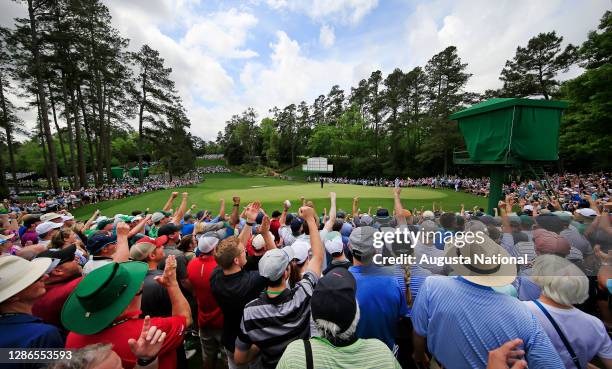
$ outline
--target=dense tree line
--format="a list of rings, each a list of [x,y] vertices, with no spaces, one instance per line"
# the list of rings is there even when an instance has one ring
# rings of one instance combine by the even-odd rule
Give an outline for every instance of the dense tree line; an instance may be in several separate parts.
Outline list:
[[[517,47],[514,59],[508,60],[500,73],[501,88],[480,93],[465,91],[470,74],[466,72],[467,65],[459,56],[456,46],[450,46],[435,55],[423,66],[407,71],[396,69],[386,76],[377,70],[346,92],[336,85],[325,95],[320,95],[310,104],[304,101],[281,108],[275,107],[258,123],[256,111],[251,108],[229,120],[224,130],[218,134],[217,140],[231,164],[258,163],[281,169],[296,165],[300,156],[328,156],[335,165],[336,174],[355,177],[396,176],[416,176],[445,173],[459,169],[452,166],[452,150],[463,147],[464,143],[456,124],[448,119],[449,115],[472,104],[494,97],[526,97],[567,100],[570,106],[562,120],[560,157],[567,168],[581,170],[610,169],[612,110],[612,67],[610,61],[612,38],[610,12],[606,12],[597,31],[592,31],[581,48],[570,44],[562,48],[563,38],[554,32],[542,33],[534,37],[524,46]],[[578,78],[561,83],[557,76],[578,62],[587,70]]]
[[[59,176],[68,176],[71,188],[87,187],[90,173],[96,186],[111,180],[111,167],[121,155],[118,145],[121,140],[131,141],[128,150],[135,151],[137,163],[142,166],[143,158],[172,163],[171,174],[180,174],[193,165],[195,139],[188,133],[190,122],[170,76],[171,72],[157,51],[145,44],[136,52],[128,52],[129,41],[112,27],[109,9],[98,0],[20,0],[27,9],[28,18],[17,18],[11,28],[0,28],[0,122],[3,132],[0,147],[0,186],[6,191],[5,169],[12,173],[13,184],[18,185],[14,174],[20,169],[42,169],[52,189],[59,190]],[[16,95],[28,100],[28,109],[35,109],[37,119],[34,131],[26,132],[10,96]],[[39,160],[28,161],[34,152],[40,152],[42,168],[31,167]],[[17,133],[28,136],[27,142],[19,143],[14,140]],[[129,121],[138,121],[136,137]]]

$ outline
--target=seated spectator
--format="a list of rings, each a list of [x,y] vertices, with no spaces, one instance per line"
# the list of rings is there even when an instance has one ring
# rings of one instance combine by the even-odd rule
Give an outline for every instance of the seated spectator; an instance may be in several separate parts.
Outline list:
[[[319,335],[305,340],[296,340],[289,344],[277,365],[277,369],[305,368],[304,363],[312,362],[314,368],[401,368],[393,354],[385,344],[377,339],[361,339],[356,337],[356,331],[360,316],[359,306],[356,300],[356,282],[352,274],[342,267],[337,267],[332,269],[320,279],[315,288],[311,300],[312,317],[315,323]]]

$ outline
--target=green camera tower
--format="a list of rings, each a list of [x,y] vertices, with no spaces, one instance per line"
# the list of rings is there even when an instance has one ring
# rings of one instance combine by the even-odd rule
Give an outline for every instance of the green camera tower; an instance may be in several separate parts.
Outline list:
[[[527,164],[547,162],[558,160],[559,137],[559,128],[563,110],[567,107],[567,103],[560,101],[539,100],[516,98],[495,98],[480,103],[452,115],[448,118],[458,121],[459,128],[465,140],[467,151],[455,152],[453,158],[454,164],[465,165],[482,165],[490,167],[490,182],[488,211],[491,215],[502,196],[503,179],[506,173],[513,168],[520,168]]]

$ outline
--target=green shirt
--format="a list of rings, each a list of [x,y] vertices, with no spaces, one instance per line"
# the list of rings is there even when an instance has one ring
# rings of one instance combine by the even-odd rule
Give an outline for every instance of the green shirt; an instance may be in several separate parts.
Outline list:
[[[148,234],[149,237],[153,238],[157,238],[159,228],[154,225],[150,227]]]
[[[318,337],[314,337],[310,339],[312,348],[314,368],[316,369],[320,368],[383,369],[391,368],[402,369],[393,354],[383,342],[377,339],[359,339],[351,345],[343,347],[336,347],[329,343],[326,339]],[[306,367],[306,360],[303,340],[295,340],[287,346],[276,368],[277,369],[302,369]]]

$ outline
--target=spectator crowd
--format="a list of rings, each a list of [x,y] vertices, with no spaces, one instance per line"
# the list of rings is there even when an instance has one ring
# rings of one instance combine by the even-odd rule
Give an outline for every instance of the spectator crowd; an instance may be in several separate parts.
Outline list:
[[[65,190],[56,195],[52,190],[39,192],[34,201],[21,200],[19,196],[14,193],[7,199],[3,203],[0,211],[11,212],[21,212],[36,213],[52,211],[71,210],[87,204],[94,204],[102,201],[122,199],[148,192],[195,185],[203,181],[203,174],[220,173],[230,173],[229,169],[223,166],[209,166],[205,167],[199,167],[181,177],[170,180],[161,175],[154,175],[144,178],[143,186],[139,185],[138,180],[133,178],[129,180],[116,181],[111,185],[104,185],[100,187],[89,187],[76,190]]]
[[[187,368],[190,361],[185,342],[198,337],[202,362],[194,366],[208,368],[392,368],[507,369],[612,368],[610,290],[612,286],[612,241],[610,183],[605,175],[562,175],[540,182],[511,183],[494,216],[478,208],[449,212],[434,209],[410,210],[410,199],[401,197],[402,187],[421,186],[470,188],[487,186],[487,181],[450,177],[380,181],[331,179],[327,182],[388,186],[394,209],[378,208],[372,213],[360,213],[356,197],[351,212],[336,208],[336,193],[330,192],[328,209],[322,216],[306,198],[286,202],[265,210],[259,202],[243,204],[238,196],[228,205],[221,199],[218,213],[213,214],[189,205],[189,194],[173,192],[163,208],[151,213],[136,209],[129,214],[93,214],[85,221],[76,220],[66,209],[23,208],[9,203],[0,220],[0,348],[64,348],[73,350],[71,358],[50,363],[47,368]],[[445,237],[412,240],[405,243],[385,240],[383,247],[374,247],[378,232],[432,232]],[[435,262],[433,258],[447,259],[456,256],[471,258],[486,257],[493,261],[462,264]],[[465,232],[480,232],[482,240],[453,241]],[[417,262],[396,265],[390,259],[410,254]],[[507,256],[523,256],[527,261],[519,264],[499,261]],[[44,367],[48,364],[10,363],[7,368]]]

